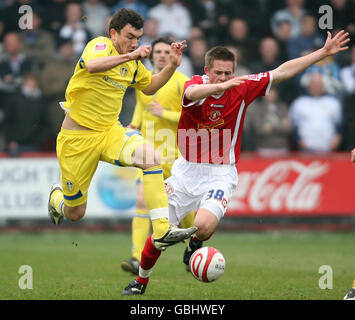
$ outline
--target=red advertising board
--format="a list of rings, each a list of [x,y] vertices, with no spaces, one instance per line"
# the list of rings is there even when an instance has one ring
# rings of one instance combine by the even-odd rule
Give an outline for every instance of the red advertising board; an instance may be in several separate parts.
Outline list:
[[[355,215],[355,163],[350,163],[350,152],[346,153],[336,153],[329,155],[290,154],[286,157],[268,158],[260,157],[255,154],[246,154],[242,155],[237,165],[239,180],[238,185],[230,202],[226,216],[246,216],[269,215],[278,216],[287,215],[292,216],[309,215]]]

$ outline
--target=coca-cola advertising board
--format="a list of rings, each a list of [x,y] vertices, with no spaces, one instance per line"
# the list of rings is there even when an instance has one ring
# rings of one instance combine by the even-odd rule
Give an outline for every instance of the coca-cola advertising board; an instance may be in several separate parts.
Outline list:
[[[350,153],[336,153],[324,155],[291,154],[286,157],[268,158],[259,157],[255,154],[246,154],[242,155],[237,165],[239,182],[230,202],[226,216],[284,215],[355,215],[355,163],[350,163]]]

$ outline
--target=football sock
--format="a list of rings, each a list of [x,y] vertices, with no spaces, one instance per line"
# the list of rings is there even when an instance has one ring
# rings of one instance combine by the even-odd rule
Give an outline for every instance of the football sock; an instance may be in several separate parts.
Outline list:
[[[139,262],[141,260],[141,256],[144,246],[146,240],[149,235],[150,231],[150,221],[148,211],[144,209],[136,209],[137,214],[133,217],[132,224],[132,257],[136,258]]]
[[[353,280],[352,289],[355,289],[355,279]]]
[[[193,252],[202,247],[203,241],[199,240],[196,238],[192,237],[189,242],[188,246],[191,251],[193,251]]]
[[[182,228],[186,229],[187,228],[192,227],[194,226],[195,212],[196,211],[192,211],[186,215],[181,221],[181,224]]]
[[[51,206],[53,206],[58,213],[64,216],[64,196],[62,191],[61,190],[57,190],[53,192],[51,196],[50,201]]]
[[[142,252],[140,265],[139,270],[139,274],[137,277],[137,281],[143,285],[147,285],[149,280],[149,276],[151,275],[152,269],[160,256],[161,252],[160,250],[156,249],[152,241],[152,236],[154,235],[150,235],[146,241],[144,248]]]
[[[156,166],[143,170],[143,184],[144,196],[145,202],[149,211],[150,216],[152,223],[154,238],[158,239],[162,237],[166,234],[170,227],[168,219],[169,215],[168,206],[168,200],[165,191],[163,172],[161,166]]]

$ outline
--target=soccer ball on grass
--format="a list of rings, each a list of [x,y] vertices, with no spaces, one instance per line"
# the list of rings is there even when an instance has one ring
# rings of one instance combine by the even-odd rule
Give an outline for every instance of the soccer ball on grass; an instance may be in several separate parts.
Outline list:
[[[216,280],[224,273],[225,269],[225,261],[224,257],[221,252],[216,249],[212,247],[202,247],[194,252],[191,257],[189,261],[189,267],[192,274],[197,280],[204,282],[211,282]]]

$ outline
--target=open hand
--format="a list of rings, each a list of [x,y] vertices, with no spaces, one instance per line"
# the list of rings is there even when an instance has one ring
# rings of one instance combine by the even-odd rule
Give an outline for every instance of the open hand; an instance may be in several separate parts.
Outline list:
[[[171,44],[170,57],[169,55],[170,60],[170,64],[171,62],[174,66],[178,67],[181,63],[183,51],[187,48],[186,41],[187,40],[184,40],[180,42],[174,42]]]
[[[350,41],[349,34],[343,30],[341,30],[332,38],[331,34],[328,30],[327,35],[328,35],[324,47],[323,47],[326,52],[327,56],[335,55],[339,52],[349,49],[349,47],[345,45]]]
[[[221,84],[225,87],[224,90],[230,89],[240,85],[244,83],[248,78],[248,76],[246,75],[242,76],[234,77],[233,78]]]

